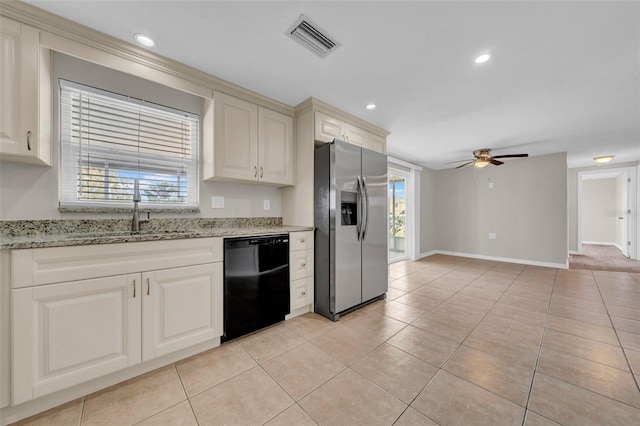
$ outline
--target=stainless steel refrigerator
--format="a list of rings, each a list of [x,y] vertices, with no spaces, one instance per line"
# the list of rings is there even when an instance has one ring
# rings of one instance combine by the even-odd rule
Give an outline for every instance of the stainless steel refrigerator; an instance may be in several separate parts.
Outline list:
[[[385,155],[338,140],[316,147],[314,160],[315,172],[315,288],[314,296],[315,311],[335,321],[345,312],[377,298],[384,298],[388,288],[387,257],[388,230],[387,205],[387,159]]]

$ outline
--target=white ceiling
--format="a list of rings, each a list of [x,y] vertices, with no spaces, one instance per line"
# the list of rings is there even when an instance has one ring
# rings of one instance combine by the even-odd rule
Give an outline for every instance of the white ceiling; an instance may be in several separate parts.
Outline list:
[[[456,166],[443,163],[472,157],[472,149],[493,148],[493,154],[526,153],[537,155],[567,151],[570,168],[593,165],[593,156],[614,154],[613,163],[640,160],[640,2],[589,2],[563,1],[533,2],[329,1],[70,1],[43,0],[27,2],[131,43],[133,33],[146,33],[157,41],[153,51],[293,106],[312,96],[393,132],[388,139],[388,153],[434,169]],[[303,12],[343,45],[323,60],[314,55],[283,34]],[[477,65],[472,61],[478,54],[488,51],[494,56],[487,64]],[[369,112],[364,106],[372,101],[379,107]]]

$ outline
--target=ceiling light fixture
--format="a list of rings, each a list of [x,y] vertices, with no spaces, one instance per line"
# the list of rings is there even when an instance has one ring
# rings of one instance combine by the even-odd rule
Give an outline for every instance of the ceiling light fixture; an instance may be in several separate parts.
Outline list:
[[[134,35],[135,40],[140,44],[146,47],[151,47],[155,45],[155,42],[149,37],[143,34],[138,33]]]
[[[487,166],[491,163],[487,160],[477,160],[474,164],[475,167],[482,168]]]
[[[376,105],[372,103],[371,103],[367,105],[366,104],[366,109],[368,110],[372,110],[376,108]]]
[[[491,55],[489,54],[483,54],[475,58],[475,63],[477,64],[481,64],[487,62],[491,57]]]
[[[614,155],[607,155],[605,156],[601,156],[592,158],[598,163],[606,163],[610,161],[614,158]]]

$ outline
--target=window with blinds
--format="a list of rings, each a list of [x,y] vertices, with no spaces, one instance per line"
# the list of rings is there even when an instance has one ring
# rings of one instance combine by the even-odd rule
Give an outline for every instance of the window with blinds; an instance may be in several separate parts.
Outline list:
[[[155,104],[60,79],[61,178],[60,207],[131,207],[135,179],[139,180],[142,208],[182,207],[187,208],[196,208],[198,204],[198,179],[197,174],[199,135],[199,118],[195,115]]]

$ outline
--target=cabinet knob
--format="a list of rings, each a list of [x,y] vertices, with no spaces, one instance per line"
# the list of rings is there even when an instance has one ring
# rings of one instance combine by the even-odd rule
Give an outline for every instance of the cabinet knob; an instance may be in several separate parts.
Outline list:
[[[302,291],[301,294],[303,296],[307,295],[306,294],[306,291]]]
[[[301,243],[305,243],[305,239],[303,237],[300,241]]]
[[[302,263],[301,266],[302,267],[304,267],[302,268],[306,267],[306,263]]]

